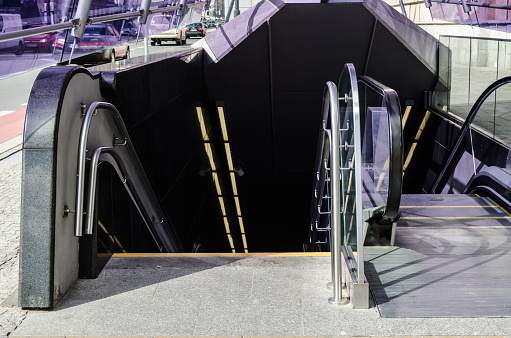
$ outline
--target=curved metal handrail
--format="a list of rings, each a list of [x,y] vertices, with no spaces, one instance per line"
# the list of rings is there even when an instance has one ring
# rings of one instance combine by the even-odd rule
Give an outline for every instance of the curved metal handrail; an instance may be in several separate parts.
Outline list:
[[[96,113],[98,108],[107,108],[104,110],[110,113],[125,136],[128,135],[126,128],[118,111],[113,104],[105,102],[95,102],[91,104],[83,118],[80,133],[78,153],[77,184],[76,197],[75,220],[75,236],[82,236],[83,214],[83,203],[85,179],[85,169],[87,148],[87,141],[89,133],[89,130],[92,118]]]
[[[322,205],[324,193],[324,184],[326,177],[327,168],[330,158],[330,141],[331,133],[329,127],[331,121],[329,119],[330,115],[330,106],[337,110],[337,88],[333,82],[328,82],[324,89],[322,115],[322,123],[320,129],[320,133],[318,137],[317,155],[315,168],[316,168],[315,174],[316,173],[313,186],[313,194],[311,202],[311,231],[317,226],[321,215],[320,212]],[[311,244],[316,242],[315,238],[311,239]],[[315,230],[310,236],[315,236],[316,232]]]
[[[331,243],[332,275],[333,297],[330,301],[335,304],[345,303],[347,301],[342,298],[341,277],[342,262],[340,245],[341,241],[341,227],[340,222],[341,208],[340,163],[339,142],[339,124],[338,101],[338,92],[335,83],[328,81],[325,87],[323,99],[322,124],[320,130],[316,163],[316,171],[311,211],[311,227],[314,227],[319,221],[324,189],[324,184],[326,176],[326,171],[330,169],[330,175],[331,195],[330,200],[331,206],[330,210],[331,224]],[[326,168],[328,163],[330,163],[330,168]]]
[[[153,218],[160,219],[164,227],[152,227],[153,231],[157,233],[163,247],[168,252],[172,252],[181,251],[180,244],[176,241],[175,236],[170,233],[171,229],[170,224],[162,217],[163,213],[156,198],[138,158],[137,154],[129,137],[126,127],[120,114],[116,107],[112,104],[107,102],[96,102],[91,104],[83,118],[80,133],[78,153],[77,185],[76,194],[75,223],[75,236],[81,236],[83,225],[83,206],[85,179],[85,171],[88,135],[92,118],[98,111],[104,111],[108,112],[123,135],[124,143],[120,144],[115,144],[112,146],[126,146],[128,151],[128,155],[135,167],[132,169],[136,172],[142,186],[145,190],[146,198],[152,207],[153,206],[158,215],[152,215]],[[146,225],[154,223],[150,218],[149,212],[144,211]],[[139,198],[137,208],[142,209],[147,208]],[[91,229],[87,228],[87,233],[91,233]]]
[[[401,109],[398,96],[396,91],[367,76],[360,76],[358,80],[381,94],[385,101],[388,115],[389,137],[389,158],[389,186],[385,208],[383,212],[376,221],[380,224],[390,224],[399,216],[399,212],[402,190],[403,174],[403,139],[402,132]]]
[[[485,90],[479,97],[474,104],[461,128],[456,140],[447,160],[444,165],[441,171],[437,177],[431,189],[430,188],[430,193],[436,193],[438,187],[443,179],[445,174],[452,164],[453,159],[457,154],[466,134],[469,129],[471,124],[485,100],[496,90],[502,86],[506,84],[511,83],[511,76],[510,76],[499,79],[488,86]]]
[[[141,199],[130,179],[124,161],[117,151],[112,147],[100,147],[95,150],[91,159],[88,195],[89,196],[86,214],[86,227],[85,234],[93,234],[94,218],[94,209],[96,194],[97,177],[99,161],[103,154],[108,154],[113,160],[109,160],[106,156],[103,156],[103,160],[111,164],[119,177],[123,182],[125,188],[132,201],[147,227],[153,239],[162,252],[162,247],[154,234],[154,230],[152,224],[148,222],[149,217],[141,208]]]
[[[359,94],[356,73],[353,64],[347,63],[341,73],[338,87],[332,82],[327,82],[323,96],[322,124],[319,133],[313,194],[311,204],[311,244],[316,245],[317,232],[330,230],[330,246],[331,256],[333,297],[329,299],[329,303],[335,305],[345,304],[350,300],[343,298],[341,293],[343,261],[344,258],[347,273],[353,284],[360,285],[365,284],[363,251],[362,190],[361,143]],[[368,306],[368,293],[357,292],[357,306]],[[321,223],[321,217],[325,215],[330,218],[330,227],[319,229],[317,225]],[[349,234],[355,234],[358,256],[354,256]],[[323,199],[329,200],[330,205],[329,210],[323,210]],[[326,193],[330,192],[329,196],[324,195],[326,185]]]

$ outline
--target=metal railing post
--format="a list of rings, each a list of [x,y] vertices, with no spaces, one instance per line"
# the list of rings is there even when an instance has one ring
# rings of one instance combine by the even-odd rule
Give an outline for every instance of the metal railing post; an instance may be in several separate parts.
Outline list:
[[[231,0],[228,10],[228,11],[225,18],[225,23],[227,23],[229,21],[231,13],[233,8],[234,2],[236,0]]]
[[[92,0],[80,0],[77,7],[77,11],[75,16],[72,21],[74,21],[77,25],[73,28],[72,35],[76,38],[82,38],[85,30],[85,26],[87,25],[89,16],[89,11],[91,6]]]
[[[140,16],[139,21],[140,25],[145,24],[146,24],[150,9],[151,0],[143,0],[140,7]]]
[[[328,82],[326,91],[328,95],[330,113],[331,129],[330,136],[331,140],[330,145],[330,154],[331,186],[332,190],[331,199],[331,247],[332,269],[332,275],[333,297],[328,300],[331,305],[342,305],[348,303],[348,299],[342,297],[342,270],[341,241],[341,227],[340,222],[341,206],[340,167],[340,154],[339,150],[340,144],[340,132],[338,106],[338,101],[337,88],[334,83]]]

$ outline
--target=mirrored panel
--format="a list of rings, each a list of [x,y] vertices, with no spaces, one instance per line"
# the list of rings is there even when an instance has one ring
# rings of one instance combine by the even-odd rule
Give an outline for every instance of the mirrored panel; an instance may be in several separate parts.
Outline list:
[[[208,28],[214,29],[217,24],[202,18],[203,6],[190,4],[183,13],[173,10],[166,12],[160,12],[150,15],[146,25],[140,25],[138,16],[141,0],[122,1],[93,0],[88,14],[91,20],[101,20],[106,15],[118,14],[129,15],[133,13],[133,17],[88,25],[85,29],[84,36],[75,39],[73,30],[60,28],[51,31],[52,25],[66,23],[76,15],[78,1],[51,1],[47,2],[33,1],[0,0],[0,33],[7,33],[31,29],[48,27],[49,32],[0,42],[0,78],[56,64],[64,64],[95,65],[129,58],[134,50],[138,47],[137,40],[157,34],[165,35],[156,39],[149,39],[154,44],[172,44],[183,45],[187,43],[187,38],[201,38],[205,36]],[[160,11],[162,7],[177,6],[179,1],[153,1],[150,9]]]

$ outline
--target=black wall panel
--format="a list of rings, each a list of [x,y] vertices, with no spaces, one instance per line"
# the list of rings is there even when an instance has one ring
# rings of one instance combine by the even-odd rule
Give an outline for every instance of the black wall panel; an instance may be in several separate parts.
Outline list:
[[[227,101],[225,95],[238,92],[246,93],[261,92],[269,94],[270,85],[269,62],[268,27],[264,25],[255,31],[228,54],[223,57],[221,61],[206,68],[204,72],[206,86],[209,98],[213,100],[223,100]]]
[[[285,6],[270,19],[272,67],[272,82],[274,91],[301,92],[322,92],[326,82],[330,80],[336,83],[345,63],[353,63],[357,71],[362,74],[366,59],[374,18],[359,2],[351,4],[311,4],[291,5]]]
[[[427,90],[432,90],[437,80],[436,74],[432,73],[428,68],[424,66],[418,58],[404,45],[382,24],[379,21],[376,26],[374,37],[371,48],[365,75],[369,76],[395,90],[398,94],[402,103],[406,99],[414,99],[416,104],[420,104],[423,100],[423,92]]]
[[[217,232],[223,230],[218,203],[215,199],[209,198],[213,184],[211,177],[202,177],[199,173],[204,163],[208,163],[205,151],[195,105],[205,105],[202,67],[200,63],[186,62],[178,58],[173,58],[151,63],[138,67],[115,73],[114,78],[105,83],[104,90],[117,104],[126,123],[142,164],[160,202],[184,246],[184,251],[191,251],[201,236],[204,240],[203,247],[212,247],[217,251],[228,251],[229,246],[223,247],[217,243],[211,245],[206,241],[213,241],[211,237],[202,236],[198,232],[204,228],[213,229]],[[201,57],[199,52],[195,57]],[[208,109],[203,110],[208,115]]]

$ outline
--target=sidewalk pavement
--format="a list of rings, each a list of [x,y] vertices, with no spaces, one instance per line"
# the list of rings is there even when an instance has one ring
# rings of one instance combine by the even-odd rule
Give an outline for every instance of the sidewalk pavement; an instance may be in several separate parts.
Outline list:
[[[21,152],[22,142],[22,135],[18,135],[0,144],[0,337],[5,337],[15,329],[22,321],[25,317],[27,312],[16,307],[16,292],[18,284],[18,268],[20,233],[21,184],[22,158]],[[20,121],[25,119],[15,115],[16,119],[11,120],[13,127]]]

